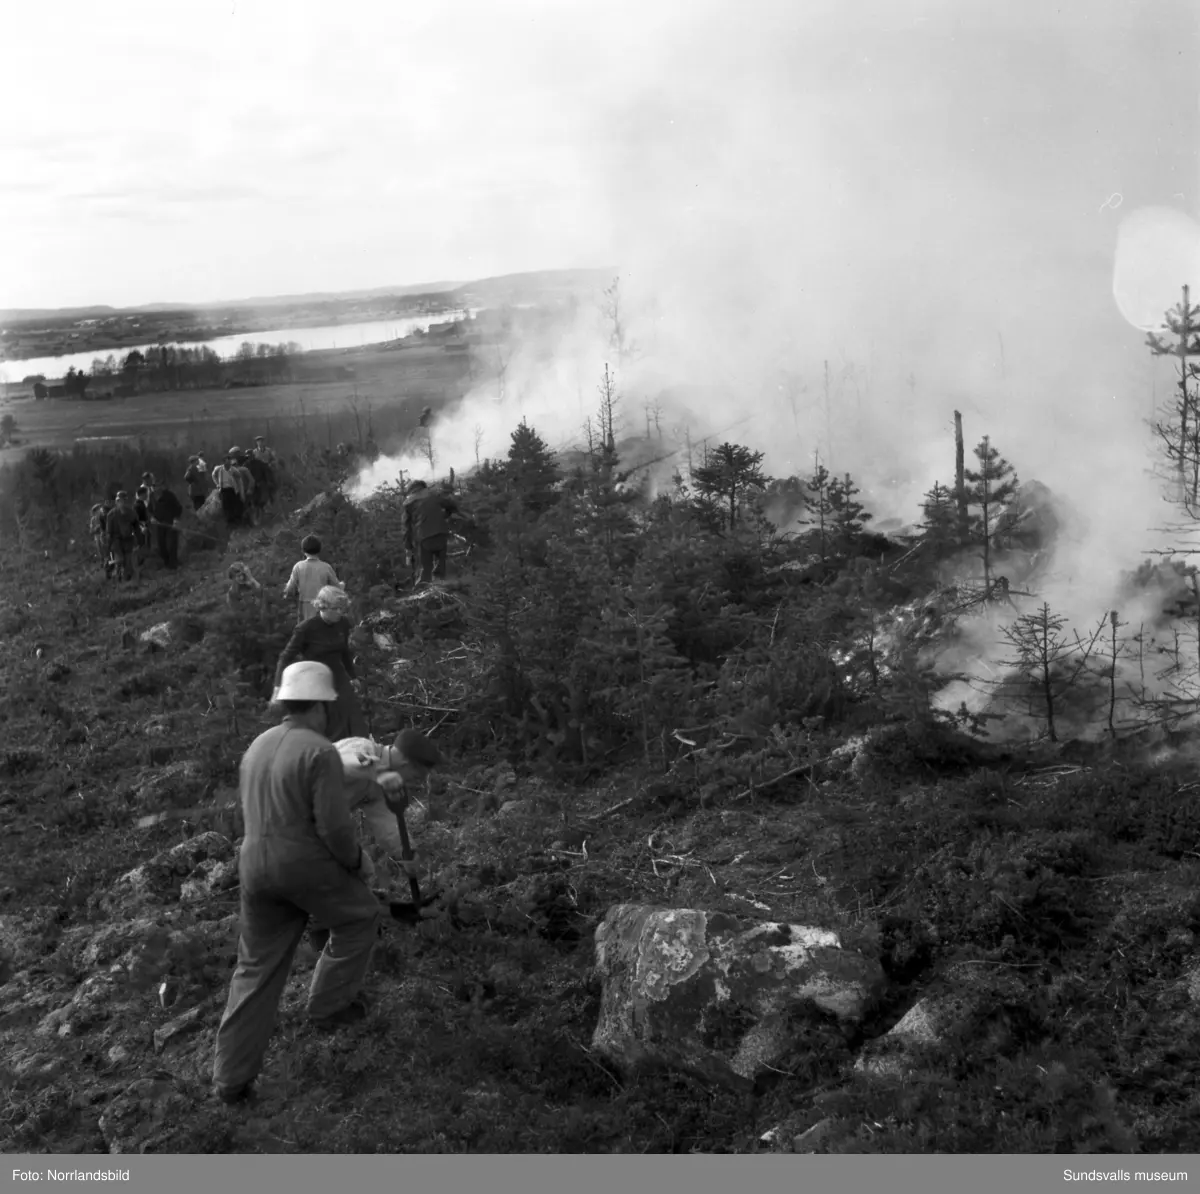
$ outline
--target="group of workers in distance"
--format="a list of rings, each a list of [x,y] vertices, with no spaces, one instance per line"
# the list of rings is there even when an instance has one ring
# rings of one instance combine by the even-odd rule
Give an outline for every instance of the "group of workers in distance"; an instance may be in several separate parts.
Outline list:
[[[160,483],[151,472],[145,472],[135,492],[121,487],[114,496],[91,506],[90,531],[97,554],[107,576],[137,583],[145,554],[153,543],[166,569],[179,568],[180,523],[185,505],[168,484]],[[228,524],[251,523],[274,497],[277,457],[260,435],[249,453],[233,447],[210,475],[206,462],[197,454],[190,456],[182,479],[193,510],[200,510],[213,487],[219,489],[222,507]]]
[[[181,501],[168,485],[160,485],[152,473],[143,473],[139,485],[133,495],[126,489],[118,490],[113,501],[98,503],[92,507],[90,528],[99,560],[107,575],[134,582],[139,579],[143,555],[153,543],[165,567],[174,571],[179,565],[180,520],[184,511]]]

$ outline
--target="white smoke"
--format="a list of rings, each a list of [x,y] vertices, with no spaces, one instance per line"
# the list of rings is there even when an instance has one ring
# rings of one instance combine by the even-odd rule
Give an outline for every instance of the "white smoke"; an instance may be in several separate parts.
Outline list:
[[[516,422],[525,417],[554,448],[578,445],[607,361],[615,370],[626,434],[643,429],[643,403],[660,399],[667,425],[762,450],[769,475],[806,474],[817,455],[835,474],[852,473],[877,520],[917,521],[923,492],[954,481],[953,411],[962,411],[967,454],[985,435],[1025,481],[1039,479],[1084,516],[1037,579],[1037,594],[1083,635],[1121,601],[1119,578],[1170,537],[1155,530],[1171,515],[1153,468],[1156,447],[1149,423],[1172,384],[1170,364],[1150,359],[1143,337],[1190,278],[1200,299],[1200,258],[1184,217],[1136,213],[1123,224],[1112,188],[1080,198],[1077,174],[1096,182],[1099,148],[1081,143],[1100,124],[1058,118],[1060,86],[1080,110],[1102,105],[1122,146],[1132,145],[1167,92],[1114,99],[1096,82],[1130,54],[1117,10],[1106,4],[1048,9],[1024,0],[963,22],[956,4],[894,2],[879,21],[832,4],[770,6],[770,19],[730,22],[725,7],[701,2],[628,48],[622,90],[594,117],[591,168],[598,222],[612,229],[627,331],[638,353],[618,363],[595,295],[566,330],[518,335],[504,381],[484,379],[434,428],[435,468],[416,452],[377,463],[356,484],[359,494],[401,469],[422,478],[469,469],[479,457],[504,455]],[[968,652],[983,675],[1012,653],[995,624],[981,618],[969,631]],[[1026,53],[1031,29],[1060,65],[1017,88],[1004,63]],[[1054,147],[1037,162],[1013,148],[1043,138]],[[1166,167],[1141,187],[1166,199]],[[1120,617],[1135,623],[1143,611],[1130,607]]]

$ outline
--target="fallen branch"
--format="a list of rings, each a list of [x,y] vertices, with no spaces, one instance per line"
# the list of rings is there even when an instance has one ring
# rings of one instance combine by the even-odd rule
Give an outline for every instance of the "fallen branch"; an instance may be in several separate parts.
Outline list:
[[[584,818],[586,820],[598,820],[632,804],[637,799],[636,795],[625,799],[610,807],[602,812],[590,815]]]
[[[823,763],[833,762],[833,755],[824,759],[804,764],[755,785],[731,798],[730,802],[736,802],[751,796],[784,780],[806,772],[810,774],[817,767]]]
[[[389,703],[405,708],[416,709],[430,712],[434,712],[457,715],[461,710],[435,706],[420,703],[408,702],[392,699]]]

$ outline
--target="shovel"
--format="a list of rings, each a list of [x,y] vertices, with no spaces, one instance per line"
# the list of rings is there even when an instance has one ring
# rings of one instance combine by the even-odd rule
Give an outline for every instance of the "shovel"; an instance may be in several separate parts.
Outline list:
[[[433,903],[437,897],[436,893],[422,897],[418,881],[414,876],[409,876],[409,883],[413,898],[412,903],[401,901],[389,901],[389,912],[393,919],[402,923],[419,923],[422,918],[421,913],[423,909]],[[414,856],[404,814],[401,812],[396,816],[402,845],[401,856],[404,861],[410,861]]]

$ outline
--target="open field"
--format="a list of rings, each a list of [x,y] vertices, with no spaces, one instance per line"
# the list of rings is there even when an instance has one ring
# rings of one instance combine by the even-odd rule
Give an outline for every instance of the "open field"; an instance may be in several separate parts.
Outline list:
[[[0,402],[0,415],[10,412],[17,422],[17,445],[0,449],[0,463],[15,458],[32,446],[67,450],[81,440],[139,439],[162,447],[219,450],[253,424],[274,442],[289,437],[289,431],[307,425],[308,438],[319,442],[328,437],[332,446],[347,433],[338,429],[331,416],[351,414],[356,406],[365,432],[368,413],[382,448],[386,437],[414,423],[423,405],[446,402],[464,393],[470,384],[466,361],[437,347],[422,346],[400,349],[371,349],[305,354],[305,364],[333,358],[354,368],[354,378],[331,383],[298,382],[257,387],[140,394],[131,398],[102,401],[6,399]]]

